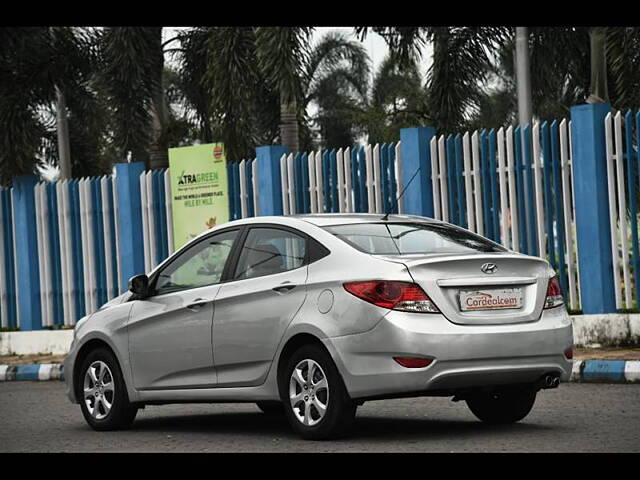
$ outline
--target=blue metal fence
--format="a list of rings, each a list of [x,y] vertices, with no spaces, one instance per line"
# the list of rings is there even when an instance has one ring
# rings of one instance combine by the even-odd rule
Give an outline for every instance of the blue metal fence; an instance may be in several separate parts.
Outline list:
[[[397,198],[399,194],[397,178],[399,141],[380,145],[356,145],[346,148],[322,150],[311,152],[297,152],[281,157],[281,171],[283,198],[283,210],[285,214],[303,213],[375,212],[398,211]]]
[[[442,135],[431,140],[432,164],[436,175],[431,175],[434,195],[435,217],[470,229],[519,252],[547,258],[558,273],[561,284],[573,308],[577,307],[577,271],[574,240],[574,204],[570,203],[567,210],[564,191],[570,194],[566,197],[572,203],[571,160],[567,151],[562,156],[560,150],[560,136],[569,137],[568,122],[554,122],[498,130],[482,130],[462,135]],[[569,248],[572,254],[568,259],[565,253]],[[536,177],[541,185],[536,187]]]
[[[10,188],[0,188],[0,262],[3,268],[0,268],[0,325],[6,328],[17,327],[17,313],[16,290],[14,245],[12,197]]]
[[[571,308],[580,307],[576,223],[570,126],[565,119],[518,127],[430,137],[432,143],[419,154],[426,156],[429,171],[423,173],[430,197],[426,203],[433,211],[432,216],[476,231],[516,251],[546,258],[557,273]],[[32,293],[40,298],[43,326],[70,325],[125,289],[120,279],[125,258],[142,255],[147,272],[173,252],[171,201],[168,170],[144,172],[131,191],[141,199],[138,206],[120,200],[112,176],[95,177],[35,185],[33,189],[37,227],[36,255],[40,290]],[[345,148],[286,154],[278,162],[282,209],[283,214],[335,212],[404,212],[403,201],[397,201],[402,188],[400,180],[410,178],[413,172],[402,172],[402,146],[400,141],[378,145],[355,145]],[[640,112],[629,111],[607,116],[603,129],[606,146],[607,178],[614,288],[617,308],[637,308],[640,298],[640,255],[638,213],[640,187],[638,137],[640,130]],[[11,189],[0,188],[0,325],[5,328],[20,326],[20,302],[17,298],[18,277],[14,228],[16,211]],[[230,220],[258,215],[257,159],[227,164]],[[120,252],[118,209],[137,209],[143,223],[129,227],[143,230],[142,248],[132,252]]]
[[[607,163],[608,197],[609,204],[611,240],[613,260],[613,283],[615,287],[615,301],[617,309],[628,308],[638,308],[640,301],[640,253],[638,237],[638,196],[640,192],[638,173],[639,154],[640,112],[627,111],[614,114],[609,113],[605,120],[605,136]]]

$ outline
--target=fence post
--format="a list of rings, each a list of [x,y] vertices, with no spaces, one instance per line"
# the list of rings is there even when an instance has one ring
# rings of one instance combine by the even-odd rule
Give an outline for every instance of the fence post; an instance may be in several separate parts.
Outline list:
[[[115,164],[116,174],[117,203],[118,215],[117,220],[118,244],[118,252],[120,259],[120,274],[119,279],[120,287],[123,292],[128,290],[128,280],[133,276],[145,273],[144,249],[142,230],[142,222],[140,176],[144,171],[145,167],[143,162],[135,162],[133,163],[119,163]]]
[[[258,213],[260,216],[271,215],[282,215],[283,211],[282,200],[282,192],[280,162],[282,155],[288,153],[287,147],[280,145],[264,146],[256,147],[256,153],[258,189]]]
[[[402,185],[405,190],[403,196],[403,212],[407,214],[434,217],[433,192],[431,177],[431,166],[430,143],[436,133],[434,127],[413,127],[411,128],[402,128],[400,132],[402,163]],[[419,173],[413,178],[419,168]]]
[[[612,259],[608,197],[604,121],[605,117],[611,110],[609,103],[574,105],[571,110],[573,157],[573,166],[576,219],[576,228],[580,278],[580,294],[583,314],[609,313],[616,312]]]
[[[42,329],[38,255],[39,251],[37,241],[34,188],[38,181],[38,177],[34,175],[21,175],[13,178],[13,211],[15,226],[15,239],[16,259],[18,308],[20,329],[26,331]]]

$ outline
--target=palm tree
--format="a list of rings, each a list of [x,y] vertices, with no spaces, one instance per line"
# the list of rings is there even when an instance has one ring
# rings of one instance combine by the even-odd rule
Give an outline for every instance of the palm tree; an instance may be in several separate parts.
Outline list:
[[[204,143],[210,143],[214,141],[213,133],[212,110],[213,98],[207,90],[204,81],[207,70],[207,54],[209,33],[207,29],[198,27],[180,32],[177,36],[180,46],[176,55],[179,64],[175,80],[176,90],[181,102],[185,107],[187,117],[196,124],[198,130],[196,137]]]
[[[615,108],[638,108],[640,102],[640,27],[530,27],[531,80],[534,115],[543,118],[565,116],[572,105],[584,102],[610,101]],[[513,80],[513,32],[503,27],[436,27],[380,27],[373,30],[384,36],[392,51],[402,58],[417,56],[420,48],[429,40],[434,43],[434,62],[428,80],[431,101],[430,112],[441,113],[445,118],[436,119],[437,127],[450,129],[469,113],[477,119],[480,102],[488,102],[482,91],[473,91],[478,84],[463,80],[484,79],[491,73],[492,57],[499,60],[499,67]],[[471,58],[463,61],[468,47],[482,55],[478,49],[483,43],[490,56],[485,56],[480,63]],[[438,44],[456,44],[446,39],[448,34],[468,40],[458,44],[458,49],[443,48],[444,55],[438,55]],[[360,27],[356,30],[364,37],[369,29]],[[475,35],[486,31],[486,41]],[[447,74],[437,74],[441,64]],[[456,110],[456,106],[466,103],[466,107]],[[484,66],[484,74],[476,68]],[[504,92],[495,95],[506,96]]]
[[[314,123],[320,131],[320,142],[323,148],[338,147],[353,144],[357,133],[358,118],[366,102],[370,72],[370,60],[363,46],[358,41],[349,39],[343,32],[331,31],[324,35],[311,50],[306,71],[303,76],[304,99],[301,106],[303,112],[307,112],[309,106],[313,104],[318,109],[313,118],[305,118],[301,125],[301,150],[310,150],[314,148],[309,124]]]
[[[415,126],[430,120],[426,114],[427,109],[426,105],[427,95],[423,87],[418,65],[414,59],[409,59],[402,65],[397,58],[392,55],[388,55],[381,64],[374,78],[369,99],[360,119],[370,143],[379,142],[394,142],[399,138],[401,128]]]
[[[47,129],[38,115],[38,107],[52,98],[47,93],[51,83],[44,73],[45,61],[37,52],[47,52],[51,50],[46,31],[41,28],[0,28],[0,167],[1,183],[6,186],[11,182],[11,178],[16,175],[33,173],[38,163],[37,154],[41,139]],[[15,88],[18,84],[22,88]]]
[[[104,117],[92,81],[96,66],[93,30],[67,27],[32,27],[28,28],[0,28],[0,184],[9,184],[14,175],[36,173],[37,167],[49,163],[57,164],[58,156],[56,110],[60,109],[60,97],[64,98],[69,116],[69,139],[73,172],[77,175],[87,172],[92,174],[104,171],[103,136]]]
[[[254,147],[262,142],[270,144],[277,133],[279,96],[266,82],[257,66],[256,39],[256,30],[252,27],[223,27],[213,28],[207,27],[200,32],[207,37],[201,41],[206,42],[206,53],[200,61],[204,60],[204,73],[198,82],[211,99],[209,114],[212,118],[213,136],[224,141],[228,159],[235,160],[254,156]],[[271,123],[271,128],[265,128],[267,123]]]
[[[588,29],[590,52],[590,82],[588,103],[603,102],[601,101],[611,102],[615,109],[636,108],[640,105],[640,45],[640,27],[592,27]]]
[[[309,27],[258,27],[255,32],[256,38],[256,54],[259,70],[266,82],[271,88],[279,93],[280,99],[280,142],[292,152],[299,152],[299,117],[301,112],[300,108],[303,97],[302,78],[307,69],[307,65],[309,53],[309,42],[313,29]]]
[[[453,131],[461,129],[469,117],[477,108],[480,92],[491,62],[491,55],[497,51],[507,37],[508,29],[503,27],[374,27],[372,30],[384,37],[392,53],[402,65],[408,65],[411,60],[419,60],[421,56],[421,48],[429,42],[433,43],[433,62],[427,73],[426,87],[427,91],[427,111],[437,129],[441,131]],[[368,34],[368,27],[357,27],[356,31],[362,39]]]
[[[185,100],[204,132],[212,132],[214,138],[223,139],[230,160],[251,156],[256,145],[280,142],[293,151],[311,148],[311,137],[305,112],[311,102],[318,103],[320,93],[338,82],[350,91],[366,90],[366,78],[368,74],[368,60],[361,46],[341,35],[328,34],[312,51],[308,45],[311,28],[249,27],[193,28],[181,34],[180,72],[185,91]]]
[[[616,109],[637,108],[640,104],[640,29],[635,27],[610,27],[594,36],[595,28],[579,27],[530,27],[531,76],[533,113],[537,118],[546,119],[568,117],[571,106],[585,102],[610,101]],[[494,77],[497,87],[486,91],[481,100],[486,115],[479,114],[474,117],[474,124],[491,127],[513,123],[517,107],[515,103],[515,79],[513,41],[506,41],[496,56],[494,66],[490,68],[489,75]],[[602,33],[606,42],[605,49],[596,45],[594,53],[593,41],[602,42]],[[489,104],[495,108],[489,113]],[[482,116],[488,119],[483,125]],[[601,71],[604,65],[606,75]]]
[[[163,141],[162,134],[166,124],[166,110],[163,102],[162,77],[164,63],[162,47],[162,27],[108,27],[101,32],[99,40],[101,67],[99,78],[100,87],[107,97],[110,107],[111,128],[113,133],[113,141],[119,161],[125,161],[129,151],[134,161],[144,161],[149,165],[166,166],[166,146]]]

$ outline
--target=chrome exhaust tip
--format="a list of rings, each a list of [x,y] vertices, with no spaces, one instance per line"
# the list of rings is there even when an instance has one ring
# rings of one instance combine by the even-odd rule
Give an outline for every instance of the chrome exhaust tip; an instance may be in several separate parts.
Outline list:
[[[551,374],[546,374],[542,377],[538,383],[539,389],[547,389],[556,388],[559,386],[560,380],[559,374],[555,373],[549,373]]]

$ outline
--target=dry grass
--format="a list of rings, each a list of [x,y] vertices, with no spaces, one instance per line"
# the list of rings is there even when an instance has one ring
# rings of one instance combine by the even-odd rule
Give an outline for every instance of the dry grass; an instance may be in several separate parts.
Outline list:
[[[574,348],[574,359],[580,360],[595,359],[620,360],[640,360],[640,348],[636,347],[621,347],[617,348],[612,347],[608,348]]]

